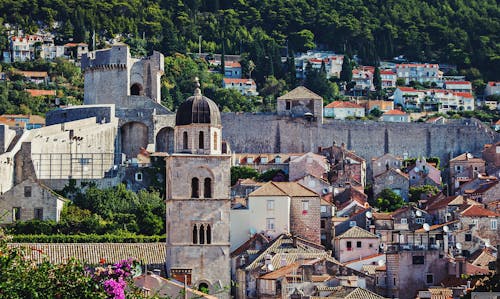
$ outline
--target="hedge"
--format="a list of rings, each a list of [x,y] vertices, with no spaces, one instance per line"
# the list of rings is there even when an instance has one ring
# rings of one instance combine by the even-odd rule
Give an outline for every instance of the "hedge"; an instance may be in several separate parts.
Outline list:
[[[12,240],[9,242],[16,243],[142,243],[165,242],[166,238],[167,237],[158,235],[154,236],[136,235],[125,235],[103,234],[104,235],[90,234],[64,235],[63,234],[45,235],[42,234],[38,235],[20,234],[22,235],[12,235]]]

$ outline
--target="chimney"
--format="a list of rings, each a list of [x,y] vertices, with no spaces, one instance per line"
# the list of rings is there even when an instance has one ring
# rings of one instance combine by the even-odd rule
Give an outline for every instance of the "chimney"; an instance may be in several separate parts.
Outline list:
[[[293,243],[293,247],[296,248],[297,248],[297,237],[295,236],[292,237]]]
[[[456,272],[455,270],[456,276],[457,278],[461,277],[462,273],[463,275],[465,271],[465,257],[461,256],[457,256],[455,259],[456,263]]]

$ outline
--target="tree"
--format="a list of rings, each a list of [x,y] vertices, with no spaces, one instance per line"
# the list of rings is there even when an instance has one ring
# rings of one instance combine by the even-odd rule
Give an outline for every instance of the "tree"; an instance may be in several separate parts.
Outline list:
[[[394,211],[404,206],[406,204],[405,203],[402,197],[390,189],[385,188],[387,189],[383,189],[381,193],[377,196],[375,203],[375,207],[384,212],[389,212]]]
[[[380,93],[382,89],[382,82],[381,78],[380,69],[377,67],[376,67],[374,72],[373,81],[374,86],[377,93]]]
[[[314,43],[314,35],[310,30],[304,29],[298,32],[291,33],[289,37],[290,44],[291,44],[293,49],[298,52],[305,52],[309,50],[313,49],[317,46]]]
[[[254,169],[250,167],[246,166],[232,166],[230,172],[231,170],[231,185],[233,186],[239,179],[250,178],[254,178],[258,177],[259,173]]]
[[[414,202],[418,202],[421,198],[423,194],[426,198],[427,197],[433,196],[440,192],[439,188],[435,186],[431,185],[421,185],[423,186],[418,186],[410,187],[409,191],[410,197],[410,201]]]
[[[306,78],[304,84],[305,88],[306,87],[317,94],[321,96],[325,99],[330,100],[334,95],[334,90],[333,83],[327,79],[325,63],[323,61],[320,69],[318,70],[311,67],[309,63],[306,69]]]
[[[342,69],[340,73],[340,81],[342,81],[348,83],[352,81],[352,66],[349,58],[346,54],[344,57],[344,59],[342,65]]]

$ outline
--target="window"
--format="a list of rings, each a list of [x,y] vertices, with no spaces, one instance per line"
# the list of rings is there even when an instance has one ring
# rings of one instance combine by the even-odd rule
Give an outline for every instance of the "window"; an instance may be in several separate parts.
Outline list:
[[[320,228],[323,229],[326,227],[326,220],[325,219],[321,219],[320,222]]]
[[[472,235],[470,234],[465,234],[465,241],[469,242],[472,241]]]
[[[401,224],[408,224],[407,219],[408,218],[401,218]]]
[[[356,247],[358,248],[362,248],[362,242],[361,241],[357,241]]]
[[[346,247],[348,251],[352,250],[352,242],[351,241],[347,241],[346,243]]]
[[[139,172],[135,174],[135,180],[138,181],[142,181],[143,177],[142,173]]]
[[[321,213],[326,213],[327,211],[327,206],[321,206],[320,209],[321,209]]]
[[[349,223],[349,227],[353,227],[357,225],[356,221],[350,221]]]
[[[211,244],[211,227],[208,223],[206,230],[206,242],[207,244]]]
[[[188,134],[187,132],[183,132],[183,149],[188,149]]]
[[[211,178],[205,178],[204,183],[204,198],[211,198],[212,196],[212,191],[211,193],[212,187],[212,182]]]
[[[433,284],[433,274],[426,274],[426,283],[429,284]]]
[[[35,208],[34,211],[34,219],[41,220],[43,220],[43,208]]]
[[[424,222],[424,218],[416,218],[415,222],[418,224],[423,224]]]
[[[89,158],[80,158],[79,163],[82,165],[89,165],[91,161],[91,159]]]
[[[213,139],[213,146],[214,150],[217,150],[218,146],[218,136],[217,132],[214,132]]]
[[[12,222],[15,222],[20,220],[21,218],[21,208],[19,207],[13,207],[12,210]]]
[[[275,228],[275,219],[273,218],[267,218],[266,220],[266,224],[267,230],[274,230]]]
[[[198,233],[197,226],[196,223],[193,227],[192,240],[193,238],[193,244],[197,244],[198,242]]]
[[[290,101],[286,101],[286,108],[284,109],[289,110],[291,109],[291,102]]]
[[[199,149],[204,149],[204,133],[205,132],[201,131],[199,133]]]
[[[412,259],[413,264],[424,264],[425,259],[424,256],[413,256]]]
[[[274,200],[267,200],[267,209],[268,211],[273,210],[274,210]]]
[[[276,156],[275,159],[275,163],[277,164],[281,163],[281,157],[280,156]]]
[[[31,197],[32,195],[32,187],[30,186],[25,186],[24,189],[24,197]]]
[[[369,248],[373,248],[373,244],[371,242],[369,245]]]
[[[307,214],[309,207],[309,201],[302,201],[302,214]]]
[[[199,244],[205,244],[205,228],[203,224],[201,226],[200,224],[199,235]]]
[[[191,183],[191,197],[194,198],[199,198],[199,179],[195,177],[193,177]]]
[[[497,221],[496,219],[492,219],[490,223],[491,229],[497,229]]]

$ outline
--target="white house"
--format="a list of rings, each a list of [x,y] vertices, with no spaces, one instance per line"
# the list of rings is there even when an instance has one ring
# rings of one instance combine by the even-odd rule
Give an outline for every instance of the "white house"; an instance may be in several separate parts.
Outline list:
[[[370,66],[362,66],[352,71],[352,81],[355,82],[354,90],[368,91],[374,91],[375,89],[373,83],[374,67]]]
[[[456,92],[463,92],[472,93],[472,87],[471,82],[467,81],[445,81],[444,85],[445,89],[450,90]]]
[[[439,70],[439,64],[426,64],[397,64],[396,67],[397,77],[405,80],[405,84],[409,84],[412,80],[420,83],[427,82],[433,82],[437,83],[442,79],[442,74]]]
[[[365,117],[365,108],[355,103],[344,101],[334,101],[327,105],[324,109],[324,117],[330,117],[338,119],[344,119],[349,116],[360,117]]]
[[[394,88],[396,87],[397,75],[394,71],[390,70],[380,70],[380,74],[382,83],[382,88],[385,89],[390,88]]]
[[[226,61],[224,65],[225,65],[224,70],[224,77],[229,78],[234,78],[241,79],[242,77],[242,69],[241,64],[237,61]]]
[[[381,118],[383,120],[381,121],[390,122],[410,122],[410,115],[400,110],[394,109],[384,113]]]
[[[327,78],[334,77],[339,77],[342,67],[344,56],[342,55],[338,55],[333,52],[325,51],[309,51],[306,53],[299,54],[294,56],[296,71],[296,77],[301,79],[305,78],[305,72],[307,64],[310,64],[313,69],[320,69],[323,62],[325,63],[325,69],[327,74]]]
[[[258,95],[257,88],[255,81],[252,79],[248,79],[228,78],[224,78],[223,81],[223,88],[230,89],[235,89],[239,91],[242,95],[253,96],[254,96]]]
[[[493,95],[497,94],[496,95],[500,94],[500,82],[495,82],[491,81],[489,82],[488,82],[485,88],[484,93],[485,96]]]

